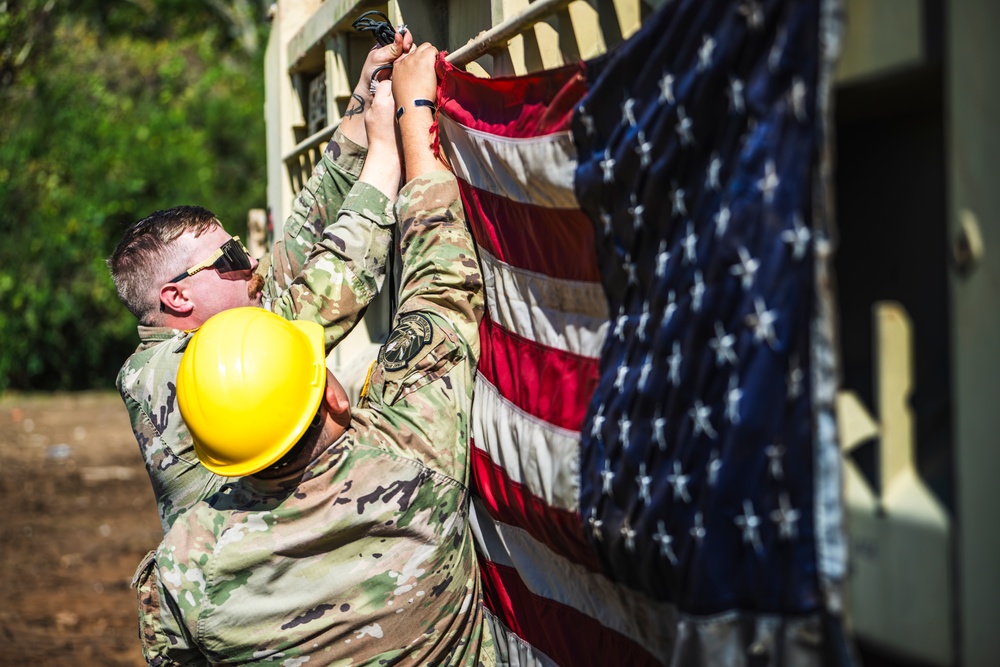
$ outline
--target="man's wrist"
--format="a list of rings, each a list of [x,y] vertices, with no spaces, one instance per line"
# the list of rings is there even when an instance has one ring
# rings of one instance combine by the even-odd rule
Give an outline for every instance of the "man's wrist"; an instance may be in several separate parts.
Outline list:
[[[371,106],[372,99],[366,99],[363,95],[356,91],[351,96],[344,115],[345,120],[349,119],[355,116],[362,116],[367,108]]]
[[[352,93],[352,99],[360,99],[364,105],[365,109],[371,104],[373,97],[369,89],[367,81],[363,82],[359,82]]]
[[[409,107],[415,111],[420,108],[425,108],[429,110],[432,118],[436,116],[437,110],[437,106],[432,100],[424,98],[418,98],[413,100],[409,103],[400,105],[397,109],[396,114],[397,121],[400,120]]]

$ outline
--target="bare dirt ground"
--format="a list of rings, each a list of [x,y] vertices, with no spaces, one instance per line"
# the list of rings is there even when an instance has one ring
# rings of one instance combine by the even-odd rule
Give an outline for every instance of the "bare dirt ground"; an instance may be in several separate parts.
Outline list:
[[[145,665],[138,640],[135,593],[129,586],[134,569],[146,552],[158,544],[162,535],[150,486],[121,401],[114,393],[33,396],[0,395],[0,666],[61,667],[141,667]],[[868,651],[862,646],[863,663],[870,667],[914,666]]]
[[[114,392],[36,396],[10,394],[0,397],[0,651],[0,665],[51,667],[70,665],[144,666],[137,633],[135,593],[129,586],[136,565],[148,550],[156,547],[162,535],[150,486],[122,403]]]

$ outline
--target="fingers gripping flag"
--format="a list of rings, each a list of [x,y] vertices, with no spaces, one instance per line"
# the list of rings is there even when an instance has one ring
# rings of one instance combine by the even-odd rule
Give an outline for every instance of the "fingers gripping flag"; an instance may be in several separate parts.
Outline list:
[[[486,603],[509,664],[740,664],[755,654],[774,664],[821,663],[845,655],[838,622],[844,563],[838,455],[832,417],[834,382],[826,225],[826,108],[837,25],[832,0],[678,1],[665,3],[628,42],[597,60],[521,77],[479,80],[440,62],[440,143],[458,177],[486,279],[488,303],[474,406],[473,486]]]

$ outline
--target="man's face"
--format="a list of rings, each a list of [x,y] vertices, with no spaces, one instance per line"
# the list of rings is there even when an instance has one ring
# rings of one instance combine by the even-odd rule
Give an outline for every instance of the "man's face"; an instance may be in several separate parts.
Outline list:
[[[187,290],[194,305],[194,314],[201,323],[218,313],[231,308],[260,305],[262,284],[257,280],[252,280],[253,273],[259,263],[251,257],[251,269],[223,272],[213,267],[198,272],[177,282],[178,287]],[[182,269],[186,269],[204,261],[223,245],[232,238],[222,227],[216,227],[197,236],[189,232],[181,236],[177,241],[185,251],[183,255],[185,262]]]

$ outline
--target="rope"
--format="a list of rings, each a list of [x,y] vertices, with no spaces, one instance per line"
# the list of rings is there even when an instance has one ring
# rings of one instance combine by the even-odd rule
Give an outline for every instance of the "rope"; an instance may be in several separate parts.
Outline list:
[[[385,14],[374,10],[365,12],[352,23],[352,27],[359,32],[371,32],[377,42],[381,46],[385,46],[393,43],[396,32]],[[381,21],[371,18],[373,15],[381,17]]]

